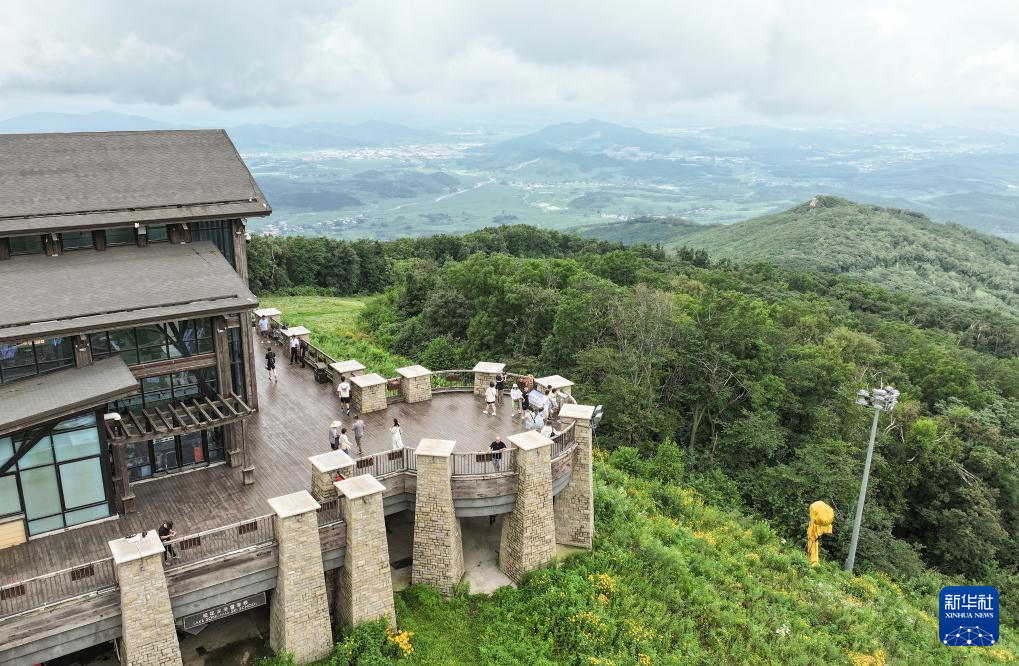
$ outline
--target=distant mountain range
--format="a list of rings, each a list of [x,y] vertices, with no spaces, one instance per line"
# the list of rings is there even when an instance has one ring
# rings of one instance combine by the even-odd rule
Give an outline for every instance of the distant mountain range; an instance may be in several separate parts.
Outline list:
[[[980,233],[957,224],[934,222],[921,213],[852,202],[839,197],[819,196],[788,210],[730,225],[698,226],[675,220],[639,220],[587,227],[581,232],[601,238],[666,244],[707,250],[712,259],[727,258],[743,263],[767,262],[786,267],[850,275],[886,288],[910,294],[991,308],[1019,318],[1019,244]]]

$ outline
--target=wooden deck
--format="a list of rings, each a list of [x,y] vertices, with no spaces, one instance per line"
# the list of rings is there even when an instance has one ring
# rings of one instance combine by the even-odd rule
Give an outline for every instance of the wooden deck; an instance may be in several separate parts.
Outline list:
[[[337,418],[349,424],[350,418],[342,415],[332,384],[316,384],[311,370],[287,365],[286,355],[277,348],[279,381],[271,384],[262,365],[258,364],[259,413],[246,420],[249,443],[249,455],[255,467],[255,485],[245,486],[241,483],[241,470],[224,464],[134,484],[136,513],[42,537],[23,545],[0,550],[0,581],[17,581],[110,556],[107,541],[156,527],[164,520],[173,520],[178,534],[184,535],[271,513],[266,499],[310,488],[310,456],[328,451],[328,423]],[[523,430],[511,417],[508,397],[497,418],[482,414],[482,401],[468,392],[436,393],[430,402],[391,405],[386,412],[366,414],[365,454],[390,449],[390,427],[395,416],[401,422],[404,446],[415,447],[422,438],[456,439],[458,451],[485,450],[497,434],[505,437]],[[258,344],[256,351],[264,354],[264,345]]]

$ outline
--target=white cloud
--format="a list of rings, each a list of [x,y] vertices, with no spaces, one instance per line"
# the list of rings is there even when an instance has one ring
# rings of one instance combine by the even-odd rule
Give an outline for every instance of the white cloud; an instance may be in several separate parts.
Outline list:
[[[811,0],[622,0],[580,1],[372,0],[271,2],[267,0],[162,3],[154,0],[25,3],[6,1],[0,31],[0,115],[52,107],[99,106],[225,109],[244,117],[327,108],[390,116],[413,112],[464,117],[523,110],[592,115],[699,113],[708,119],[717,107],[749,117],[873,120],[964,121],[971,117],[1010,118],[1019,97],[1019,4],[977,0],[961,5],[947,0],[882,2],[822,3]]]

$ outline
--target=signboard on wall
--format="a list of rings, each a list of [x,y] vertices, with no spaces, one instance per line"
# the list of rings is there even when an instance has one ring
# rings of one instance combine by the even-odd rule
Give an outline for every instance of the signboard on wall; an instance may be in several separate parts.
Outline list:
[[[198,613],[187,615],[182,618],[182,628],[187,630],[242,612],[265,605],[268,597],[264,591],[232,602],[218,605]]]

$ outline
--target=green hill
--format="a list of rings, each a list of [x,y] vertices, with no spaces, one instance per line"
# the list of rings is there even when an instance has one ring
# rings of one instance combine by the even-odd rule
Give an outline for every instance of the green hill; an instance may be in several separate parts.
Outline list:
[[[764,261],[786,267],[848,275],[917,297],[928,297],[993,308],[1019,315],[1019,245],[953,224],[936,223],[920,213],[856,203],[835,197],[819,196],[809,202],[783,212],[681,236],[679,243],[707,251],[714,258],[727,258],[746,263]]]
[[[657,217],[644,217],[629,220],[581,226],[568,230],[582,236],[631,245],[644,243],[650,245],[674,245],[683,238],[715,227],[711,225],[704,225],[680,219]],[[584,197],[591,197],[590,193]],[[576,206],[575,201],[570,204]]]

